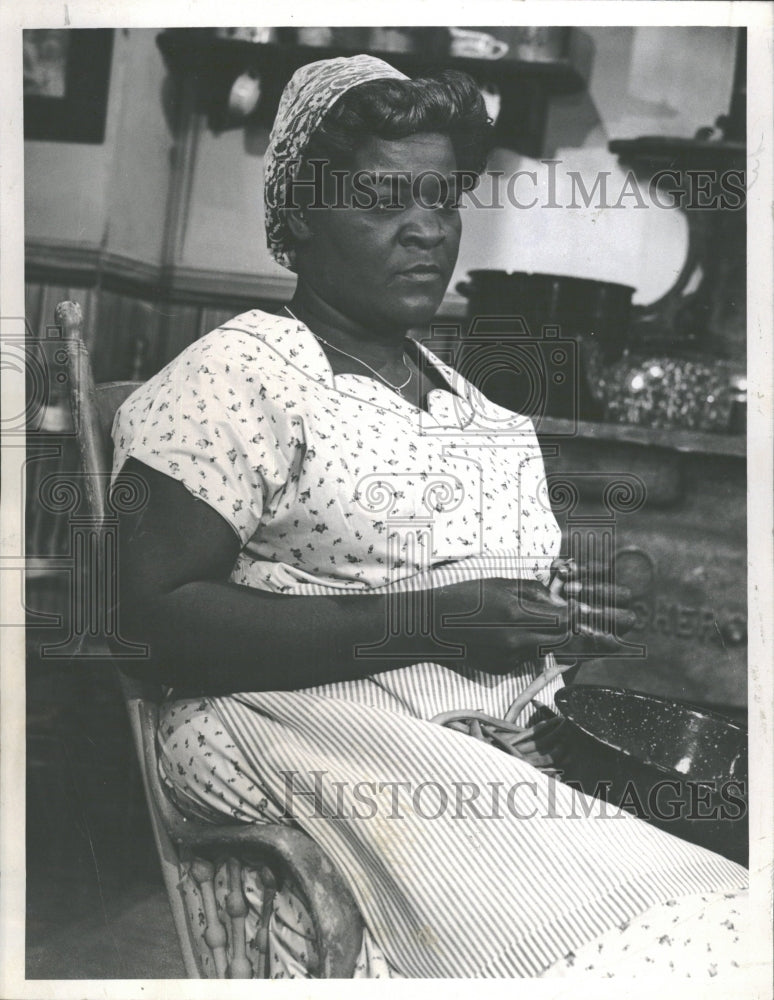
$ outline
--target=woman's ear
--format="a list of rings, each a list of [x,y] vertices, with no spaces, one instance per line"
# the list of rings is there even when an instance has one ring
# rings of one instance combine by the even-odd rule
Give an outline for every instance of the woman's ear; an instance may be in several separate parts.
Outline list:
[[[297,208],[287,208],[285,211],[285,218],[286,224],[293,238],[297,242],[308,242],[314,234],[310,222],[308,212],[303,209]]]

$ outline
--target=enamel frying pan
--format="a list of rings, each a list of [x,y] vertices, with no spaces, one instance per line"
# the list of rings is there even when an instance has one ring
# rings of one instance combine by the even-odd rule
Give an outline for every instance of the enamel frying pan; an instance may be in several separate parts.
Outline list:
[[[747,729],[743,724],[704,708],[635,691],[594,685],[570,685],[559,690],[555,697],[556,708],[571,724],[571,761],[564,772],[564,780],[576,783],[582,790],[624,808],[671,833],[715,851],[746,865],[748,850],[747,796],[748,786]]]

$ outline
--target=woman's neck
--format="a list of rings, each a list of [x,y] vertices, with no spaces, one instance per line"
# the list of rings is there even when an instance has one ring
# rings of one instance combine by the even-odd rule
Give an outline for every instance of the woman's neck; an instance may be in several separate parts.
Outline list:
[[[401,361],[407,329],[380,330],[365,325],[349,317],[321,298],[308,284],[300,280],[288,309],[315,334],[331,344],[377,368],[387,363]]]

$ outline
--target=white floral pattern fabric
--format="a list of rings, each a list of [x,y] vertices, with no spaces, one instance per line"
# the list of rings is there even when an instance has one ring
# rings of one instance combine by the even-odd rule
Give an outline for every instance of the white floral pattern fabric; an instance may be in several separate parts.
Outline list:
[[[621,976],[636,982],[642,977],[680,977],[710,981],[718,977],[727,985],[728,995],[742,996],[748,994],[744,978],[755,964],[744,945],[749,928],[749,899],[746,891],[690,895],[653,906],[633,919],[624,921],[576,951],[570,952],[543,973],[542,978],[613,978]]]
[[[548,579],[550,562],[558,553],[560,534],[548,500],[541,453],[531,421],[491,404],[463,379],[419,345],[415,348],[446,377],[450,388],[430,391],[427,412],[411,405],[376,379],[352,374],[334,376],[315,337],[299,322],[254,310],[197,341],[131,396],[116,415],[114,472],[121,468],[129,455],[179,481],[230,523],[243,545],[232,581],[278,593],[343,592],[429,588],[476,563],[481,575]]]

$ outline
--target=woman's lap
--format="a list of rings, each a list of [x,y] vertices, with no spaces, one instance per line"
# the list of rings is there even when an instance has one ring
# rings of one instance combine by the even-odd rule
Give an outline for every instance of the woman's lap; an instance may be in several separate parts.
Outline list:
[[[205,700],[181,702],[169,706],[162,722],[160,737],[163,747],[171,752],[160,756],[161,777],[171,797],[185,814],[209,822],[222,822],[225,815],[245,822],[262,823],[291,823],[246,775],[239,763],[239,751]],[[315,943],[313,924],[304,904],[290,886],[282,885],[274,895],[268,929],[269,978],[309,978],[308,967],[314,965]],[[388,962],[380,946],[365,927],[353,978],[394,978],[400,975]],[[259,870],[246,866],[243,872],[243,887],[248,907],[247,932],[248,939],[255,933],[263,908],[263,888]],[[230,792],[213,791],[220,784],[227,786]],[[175,745],[174,735],[179,734],[180,741]]]
[[[363,973],[431,976],[539,975],[571,952],[581,954],[589,942],[666,900],[743,886],[744,870],[627,817],[585,816],[568,789],[539,775],[531,767],[462,735],[365,706],[299,693],[274,693],[169,705],[160,726],[160,764],[182,807],[213,818],[225,815],[246,822],[297,822],[318,841],[348,878],[369,926]],[[383,783],[385,794],[368,795],[369,807],[352,792],[358,780],[372,788]],[[495,810],[494,793],[474,795],[499,782],[503,799]],[[444,858],[444,880],[437,879],[438,858]],[[440,811],[443,789],[448,789],[446,808]],[[530,803],[537,815],[524,822]]]

